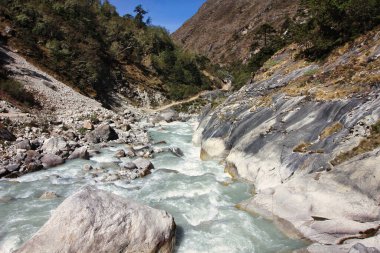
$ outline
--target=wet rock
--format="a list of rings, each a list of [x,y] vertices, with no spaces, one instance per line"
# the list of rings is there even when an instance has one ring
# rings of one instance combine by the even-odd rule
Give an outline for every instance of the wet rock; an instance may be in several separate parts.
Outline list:
[[[88,147],[86,146],[82,146],[84,147],[76,148],[73,152],[68,158],[69,160],[76,159],[82,159],[89,160],[90,156],[88,152]]]
[[[117,133],[115,131],[111,126],[107,124],[102,124],[104,125],[101,125],[91,132],[86,134],[86,138],[88,142],[94,143],[107,142],[112,140],[116,140],[119,138]]]
[[[44,252],[79,252],[83,253],[102,252],[154,252],[169,253],[173,251],[175,236],[175,225],[173,217],[166,212],[142,205],[135,202],[107,192],[90,187],[86,187],[68,198],[53,212],[51,217],[39,231],[16,252],[21,253],[40,253],[42,248]]]
[[[121,149],[122,150],[118,150],[115,155],[115,157],[120,158],[126,157],[126,155],[125,151]]]
[[[360,243],[355,244],[350,250],[349,253],[380,253],[380,250],[373,247],[367,247]]]
[[[28,172],[33,172],[38,171],[43,169],[43,166],[41,162],[39,161],[35,161],[37,162],[30,162],[29,164],[25,165],[25,170]]]
[[[137,167],[135,163],[131,162],[128,162],[124,164],[123,163],[122,168],[123,168],[127,170],[132,170],[137,169]]]
[[[175,155],[175,156],[180,157],[184,156],[184,154],[182,150],[180,148],[176,147],[171,147],[173,148],[169,148],[169,151]]]
[[[93,169],[93,168],[90,164],[87,164],[83,165],[83,170],[88,171],[94,170]]]
[[[67,149],[67,143],[64,138],[60,137],[53,137],[48,139],[47,139],[44,143],[41,149],[46,153],[51,154],[58,154],[63,151],[66,151]]]
[[[59,156],[52,154],[45,154],[41,159],[41,161],[44,167],[47,168],[51,168],[60,165],[64,163],[64,160]]]
[[[4,203],[2,204],[7,203],[8,203],[15,200],[16,199],[10,196],[2,196],[4,197],[0,197],[0,203]]]
[[[44,200],[48,200],[55,199],[59,197],[59,195],[58,195],[54,192],[44,192],[39,198],[39,199]]]
[[[4,168],[0,168],[0,178],[4,177],[9,174],[9,171]]]
[[[28,150],[32,149],[32,148],[31,144],[29,140],[25,139],[26,140],[23,140],[19,142],[18,141],[15,145],[16,149]]]
[[[133,162],[136,166],[138,168],[139,174],[142,178],[143,177],[151,173],[151,170],[155,168],[154,167],[152,163],[148,160],[143,158],[139,158]]]
[[[120,176],[116,174],[110,174],[112,175],[108,175],[104,180],[106,182],[111,182],[116,181],[120,179]]]
[[[125,154],[129,157],[135,157],[136,156],[135,151],[132,147],[127,147],[125,150]]]

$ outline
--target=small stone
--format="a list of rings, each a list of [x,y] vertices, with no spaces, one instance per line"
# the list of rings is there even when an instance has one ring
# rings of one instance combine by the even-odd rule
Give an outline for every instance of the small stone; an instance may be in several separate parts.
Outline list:
[[[93,130],[94,128],[94,127],[90,120],[85,120],[83,123],[83,128],[87,129],[88,130]]]
[[[59,195],[58,195],[54,192],[44,192],[39,198],[39,199],[44,200],[46,200],[55,199],[59,197]]]
[[[122,150],[118,150],[115,155],[115,157],[120,158],[126,157],[126,155],[125,151],[121,149]]]
[[[94,170],[93,169],[93,167],[91,165],[87,164],[86,164],[84,165],[83,166],[83,170],[88,171]]]

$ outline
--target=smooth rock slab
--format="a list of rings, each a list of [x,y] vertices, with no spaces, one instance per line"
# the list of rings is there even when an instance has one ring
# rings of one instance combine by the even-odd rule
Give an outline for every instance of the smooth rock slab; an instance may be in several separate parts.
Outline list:
[[[96,189],[92,187],[86,187],[68,198],[53,212],[52,216],[39,231],[16,252],[19,253],[59,253],[79,252],[83,253],[102,252],[120,252],[124,253],[131,252],[158,252],[167,253],[172,252],[175,241],[175,230],[176,226],[173,217],[165,211],[152,208],[121,197],[108,192]]]

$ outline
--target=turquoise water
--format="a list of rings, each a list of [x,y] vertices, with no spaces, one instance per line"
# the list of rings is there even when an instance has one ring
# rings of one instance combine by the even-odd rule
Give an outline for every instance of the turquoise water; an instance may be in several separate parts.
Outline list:
[[[81,170],[84,164],[89,163],[96,167],[100,164],[107,167],[110,173],[116,169],[112,164],[119,161],[113,156],[120,146],[102,150],[102,153],[88,161],[77,160],[69,162],[59,167],[26,175],[15,180],[5,181],[0,181],[0,197],[10,197],[14,199],[4,203],[0,202],[0,252],[11,252],[33,235],[48,219],[51,211],[57,207],[64,199],[82,186],[90,184],[151,206],[165,210],[173,215],[177,224],[177,235],[176,252],[256,252],[260,253],[287,252],[303,247],[304,242],[289,239],[276,229],[272,223],[260,217],[254,217],[235,208],[236,204],[251,196],[252,187],[246,183],[233,182],[229,176],[223,173],[223,166],[213,161],[204,162],[199,159],[200,150],[192,145],[191,140],[194,124],[190,123],[173,123],[152,129],[148,132],[155,142],[165,140],[168,144],[160,146],[173,146],[181,148],[185,156],[180,158],[168,153],[158,154],[152,161],[156,169],[147,177],[129,183],[123,180],[105,183],[99,182],[88,172]],[[46,191],[53,191],[62,197],[52,200],[40,200],[39,196]]]

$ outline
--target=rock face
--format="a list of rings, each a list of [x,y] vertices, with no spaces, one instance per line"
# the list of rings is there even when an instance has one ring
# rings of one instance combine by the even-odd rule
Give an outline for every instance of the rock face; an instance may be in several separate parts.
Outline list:
[[[116,140],[119,138],[117,133],[116,133],[114,129],[107,124],[103,124],[99,126],[94,130],[86,135],[88,141],[93,143],[108,142],[106,141]]]
[[[232,95],[222,104],[207,114],[202,115],[201,122],[193,138],[194,143],[201,145],[201,158],[206,159],[224,159],[226,163],[226,171],[233,176],[250,181],[255,185],[256,194],[250,199],[240,204],[240,208],[272,219],[287,233],[309,239],[316,243],[307,248],[308,252],[348,252],[358,242],[369,248],[380,248],[379,232],[380,226],[380,171],[378,167],[380,160],[379,132],[377,128],[380,123],[380,90],[378,86],[357,92],[357,88],[362,85],[370,87],[369,81],[372,77],[377,80],[375,68],[366,64],[371,56],[380,49],[380,31],[375,31],[346,47],[335,52],[325,62],[319,65],[291,60],[291,54],[284,50],[275,55],[272,61],[278,61],[277,66],[261,71],[254,80]],[[352,85],[357,79],[353,79],[345,73],[358,65],[354,63],[359,57],[363,63],[359,70],[367,74],[358,85]],[[374,66],[380,64],[380,54],[376,53]],[[334,86],[335,78],[340,78],[341,84]]]
[[[240,0],[236,1],[226,0],[207,0],[196,14],[172,35],[173,39],[178,43],[182,44],[185,48],[199,53],[205,55],[213,61],[220,63],[233,62],[238,60],[242,60],[248,57],[250,53],[250,47],[254,38],[256,29],[265,23],[271,23],[276,29],[282,25],[287,17],[291,17],[296,13],[299,1],[293,0],[282,0],[284,1],[270,0],[265,1],[259,0]]]
[[[175,238],[175,225],[173,217],[165,211],[154,209],[123,198],[107,192],[89,187],[85,187],[75,194],[66,199],[53,213],[48,222],[28,241],[16,252],[41,253],[60,253],[79,252],[83,253],[102,252],[154,252],[171,253],[174,246]]]

